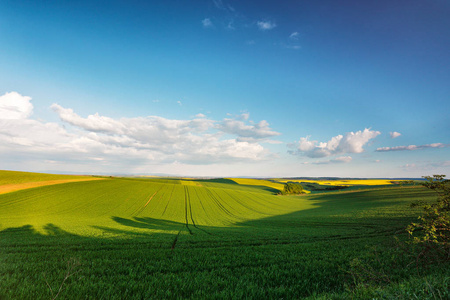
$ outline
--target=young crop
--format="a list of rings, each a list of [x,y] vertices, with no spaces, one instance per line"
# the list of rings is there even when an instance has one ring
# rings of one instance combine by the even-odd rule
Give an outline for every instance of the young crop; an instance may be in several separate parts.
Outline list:
[[[431,200],[433,196],[429,190],[397,186],[356,190],[310,194],[301,197],[291,196],[280,197],[263,181],[253,180],[240,184],[228,179],[201,180],[142,178],[107,178],[99,181],[74,182],[28,189],[0,195],[0,299],[48,299],[57,295],[57,299],[165,299],[272,298],[295,299],[313,298],[330,295],[345,298],[347,273],[343,270],[352,269],[357,277],[368,278],[382,270],[391,282],[383,281],[383,285],[391,286],[411,277],[410,267],[403,260],[391,257],[389,240],[395,231],[416,216],[416,212],[404,207],[415,199]],[[425,271],[424,276],[433,276],[444,283],[449,268],[438,266]],[[376,245],[382,269],[367,252]],[[65,266],[73,256],[83,262],[83,271],[73,275],[81,268],[75,263]],[[448,284],[434,285],[433,292],[447,295],[443,291]],[[361,265],[354,257],[360,258]]]

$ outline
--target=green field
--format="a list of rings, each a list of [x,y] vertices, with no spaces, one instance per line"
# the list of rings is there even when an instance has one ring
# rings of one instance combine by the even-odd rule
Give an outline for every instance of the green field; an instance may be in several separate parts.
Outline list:
[[[419,268],[411,262],[411,257],[395,250],[394,234],[405,240],[403,228],[418,216],[418,211],[408,207],[413,200],[434,200],[434,194],[422,187],[372,186],[366,189],[320,193],[297,196],[279,196],[275,185],[238,184],[236,180],[226,179],[203,180],[143,178],[105,178],[104,180],[75,182],[24,189],[0,195],[0,299],[80,299],[221,298],[225,299],[310,298],[386,298],[448,299],[450,283],[449,267],[444,265],[428,268]],[[390,280],[383,282],[371,282],[362,289],[351,267],[356,258],[377,272],[384,274]],[[20,176],[28,177],[23,182],[38,175],[8,173],[11,181],[17,181]],[[69,278],[65,279],[68,266],[72,267]]]

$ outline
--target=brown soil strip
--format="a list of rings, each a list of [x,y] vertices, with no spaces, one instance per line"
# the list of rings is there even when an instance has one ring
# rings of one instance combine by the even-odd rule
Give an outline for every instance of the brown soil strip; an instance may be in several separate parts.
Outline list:
[[[16,184],[10,184],[0,185],[0,194],[2,194],[16,191],[20,190],[27,189],[44,186],[60,184],[72,182],[88,181],[99,180],[104,180],[105,178],[92,177],[92,178],[87,177],[87,178],[72,179],[54,180],[47,181],[31,182]]]
[[[158,191],[156,191],[149,199],[145,205],[144,204],[144,208],[145,208],[156,194]]]

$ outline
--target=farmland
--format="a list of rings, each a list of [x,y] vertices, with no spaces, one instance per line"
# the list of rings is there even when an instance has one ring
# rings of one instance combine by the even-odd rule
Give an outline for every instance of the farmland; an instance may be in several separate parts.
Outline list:
[[[62,299],[187,298],[358,298],[387,296],[407,298],[411,290],[420,298],[437,293],[448,298],[449,272],[446,266],[418,269],[407,255],[392,250],[395,246],[394,234],[405,240],[404,227],[418,216],[418,211],[407,206],[414,200],[434,200],[434,194],[419,186],[401,187],[383,182],[380,186],[361,183],[366,189],[309,194],[298,196],[277,196],[283,183],[279,181],[228,178],[204,180],[173,178],[120,178],[106,177],[101,180],[67,182],[21,189],[0,195],[0,299],[50,299],[56,296]],[[368,264],[377,272],[385,274],[389,281],[359,290],[351,270],[355,259]],[[27,182],[67,180],[64,176],[20,173],[6,173],[0,170],[0,185],[23,184]]]

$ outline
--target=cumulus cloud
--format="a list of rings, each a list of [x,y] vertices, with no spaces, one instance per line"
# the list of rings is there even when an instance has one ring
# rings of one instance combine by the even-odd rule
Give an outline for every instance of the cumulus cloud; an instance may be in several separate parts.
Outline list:
[[[267,121],[263,120],[255,124],[250,124],[246,123],[249,117],[249,113],[244,113],[234,118],[226,118],[216,126],[219,130],[224,132],[230,134],[238,136],[238,141],[245,141],[249,142],[258,141],[268,138],[280,135],[280,133],[274,131],[269,127],[269,123]]]
[[[437,143],[431,143],[433,144],[419,145],[398,146],[394,147],[385,147],[377,148],[376,151],[379,152],[398,151],[407,151],[420,150],[430,148],[441,148],[448,147],[450,146],[449,144]]]
[[[30,116],[33,110],[33,106],[30,101],[32,97],[23,96],[16,92],[10,92],[0,96],[0,119],[24,119]]]
[[[379,131],[374,131],[366,128],[363,131],[351,132],[333,137],[327,142],[321,142],[310,140],[309,136],[300,138],[299,142],[289,145],[296,150],[288,152],[295,155],[300,155],[302,154],[312,158],[317,158],[348,153],[361,153],[364,151],[363,147],[372,139],[381,134]]]
[[[401,136],[401,133],[397,132],[393,131],[395,132],[390,132],[390,137],[393,139],[398,137]]]
[[[253,162],[267,159],[273,155],[260,143],[277,134],[271,130],[266,120],[250,125],[243,116],[244,120],[235,120],[242,123],[233,126],[228,122],[234,119],[212,120],[200,113],[192,119],[182,120],[168,119],[158,116],[127,118],[111,118],[97,113],[82,117],[72,110],[55,103],[51,107],[65,125],[31,119],[32,106],[29,98],[16,93],[14,103],[8,98],[1,97],[0,132],[0,157],[7,157],[11,161],[15,156],[17,161],[22,161],[26,158],[42,161],[66,162],[75,161],[82,163],[96,162],[103,165],[108,164],[128,166],[139,164],[172,163],[176,161],[187,164],[207,164],[240,161]]]
[[[257,24],[258,28],[263,31],[270,30],[276,27],[277,26],[274,22],[268,21],[258,21]]]
[[[213,25],[212,21],[208,18],[206,18],[202,20],[202,24],[204,28],[211,28]]]

